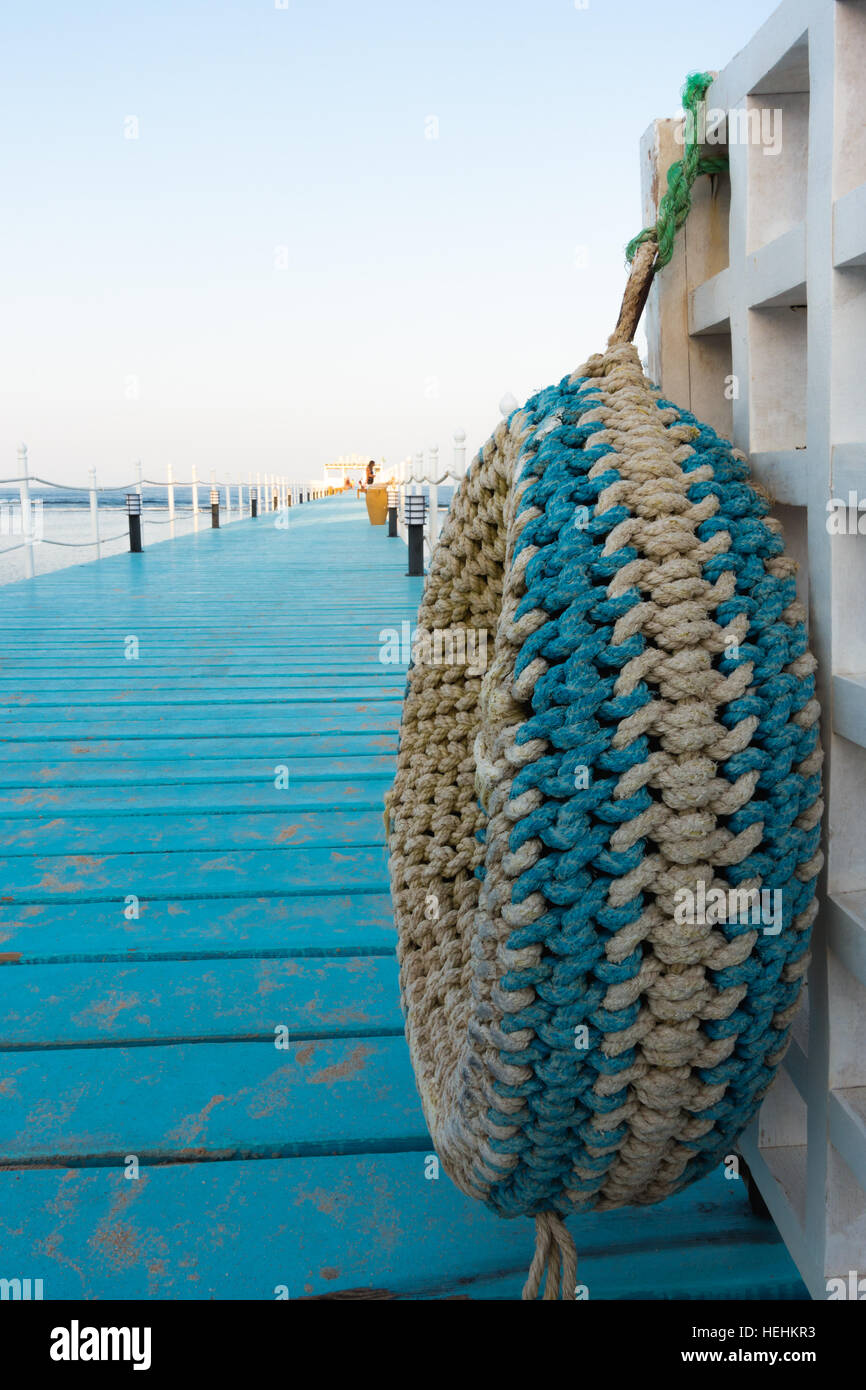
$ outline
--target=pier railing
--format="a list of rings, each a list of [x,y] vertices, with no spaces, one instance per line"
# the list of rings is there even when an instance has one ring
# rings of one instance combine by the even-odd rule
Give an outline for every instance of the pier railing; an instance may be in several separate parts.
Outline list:
[[[439,487],[450,482],[454,488],[458,487],[466,472],[466,433],[461,428],[453,434],[453,449],[451,466],[442,471],[438,446],[432,446],[426,451],[419,451],[413,456],[408,456],[398,464],[396,471],[397,505],[397,535],[408,543],[410,525],[412,521],[412,504],[406,499],[421,495],[427,500],[423,524],[423,546],[428,558],[437,542],[441,528]]]
[[[100,558],[102,546],[124,538],[126,530],[108,536],[101,531],[100,501],[109,497],[126,498],[126,514],[141,516],[147,487],[160,488],[164,493],[168,515],[162,522],[147,514],[148,523],[172,525],[179,514],[187,514],[197,520],[202,511],[210,511],[213,525],[218,526],[220,509],[229,520],[280,510],[325,496],[328,490],[321,482],[297,482],[271,472],[249,472],[246,484],[242,480],[218,482],[212,469],[209,482],[199,477],[193,464],[189,481],[176,478],[171,464],[167,465],[165,481],[146,478],[140,461],[136,466],[136,478],[128,484],[110,487],[99,487],[95,468],[88,469],[88,485],[84,487],[61,483],[30,473],[28,447],[22,443],[17,450],[17,476],[0,479],[0,486],[18,486],[20,510],[17,527],[9,514],[9,499],[0,499],[0,530],[21,536],[20,543],[1,548],[4,555],[23,548],[25,577],[33,577],[35,570],[34,550],[37,545],[50,545],[71,548],[95,548],[96,557]],[[63,492],[89,495],[91,538],[85,541],[65,541],[47,538],[42,533],[42,498],[31,496],[31,484],[39,484]],[[190,506],[178,504],[175,490],[179,488],[190,489]],[[200,502],[200,488],[205,490],[204,502]],[[137,510],[132,499],[138,497]]]

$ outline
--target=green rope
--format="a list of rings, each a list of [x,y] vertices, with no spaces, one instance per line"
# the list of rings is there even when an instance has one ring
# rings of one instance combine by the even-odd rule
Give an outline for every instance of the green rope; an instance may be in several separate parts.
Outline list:
[[[667,190],[659,202],[656,225],[643,230],[629,242],[626,248],[626,260],[631,263],[639,246],[650,239],[656,241],[658,250],[654,265],[655,272],[668,263],[672,257],[675,235],[690,211],[692,186],[699,175],[725,172],[728,168],[727,156],[701,157],[698,133],[697,108],[714,78],[709,73],[695,73],[688,77],[683,90],[683,108],[692,117],[685,122],[685,151],[683,159],[672,164],[667,173]]]

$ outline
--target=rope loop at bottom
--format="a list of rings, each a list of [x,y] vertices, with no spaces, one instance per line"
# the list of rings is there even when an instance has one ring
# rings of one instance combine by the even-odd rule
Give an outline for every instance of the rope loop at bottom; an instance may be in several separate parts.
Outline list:
[[[555,1211],[548,1211],[535,1216],[536,1246],[534,1255],[522,1294],[522,1300],[536,1300],[543,1277],[545,1281],[543,1300],[555,1300],[576,1301],[577,1251],[574,1242],[563,1221]]]

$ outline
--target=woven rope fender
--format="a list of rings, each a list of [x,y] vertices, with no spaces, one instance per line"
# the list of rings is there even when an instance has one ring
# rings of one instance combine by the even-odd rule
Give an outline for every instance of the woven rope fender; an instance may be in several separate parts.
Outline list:
[[[504,1216],[535,1216],[538,1245],[524,1296],[535,1296],[547,1268],[546,1298],[574,1291],[574,1249],[561,1217],[588,1209],[657,1202],[707,1173],[727,1155],[769,1087],[785,1051],[808,960],[821,829],[819,711],[793,561],[741,454],[650,386],[631,343],[617,343],[510,415],[475,458],[455,497],[427,576],[403,712],[397,773],[386,810],[406,1033],[424,1111],[438,1156],[457,1186]],[[437,659],[430,635],[445,631],[463,661]]]

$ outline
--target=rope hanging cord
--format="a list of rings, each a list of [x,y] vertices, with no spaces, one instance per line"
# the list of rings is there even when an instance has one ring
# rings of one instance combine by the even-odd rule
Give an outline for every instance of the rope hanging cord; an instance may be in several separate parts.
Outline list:
[[[421,643],[409,669],[395,782],[386,800],[390,865],[406,1032],[422,1104],[438,1156],[457,1186],[504,1216],[534,1216],[537,1246],[524,1297],[535,1297],[546,1269],[545,1297],[574,1296],[575,1248],[562,1218],[576,1212],[657,1202],[705,1175],[728,1154],[766,1093],[785,1052],[805,973],[821,855],[821,754],[814,672],[792,561],[743,455],[648,383],[633,344],[613,337],[607,349],[512,413],[482,448],[457,492],[429,569],[418,617],[418,633],[465,630],[465,662],[435,660]]]
[[[667,189],[659,203],[656,223],[637,234],[626,246],[626,260],[633,267],[627,284],[619,317],[611,342],[631,341],[644,308],[655,273],[669,263],[673,253],[676,232],[684,223],[690,210],[692,185],[700,175],[714,175],[728,170],[727,156],[702,157],[699,136],[698,108],[714,78],[709,72],[689,75],[683,91],[683,106],[686,113],[683,159],[671,165],[667,174]]]

